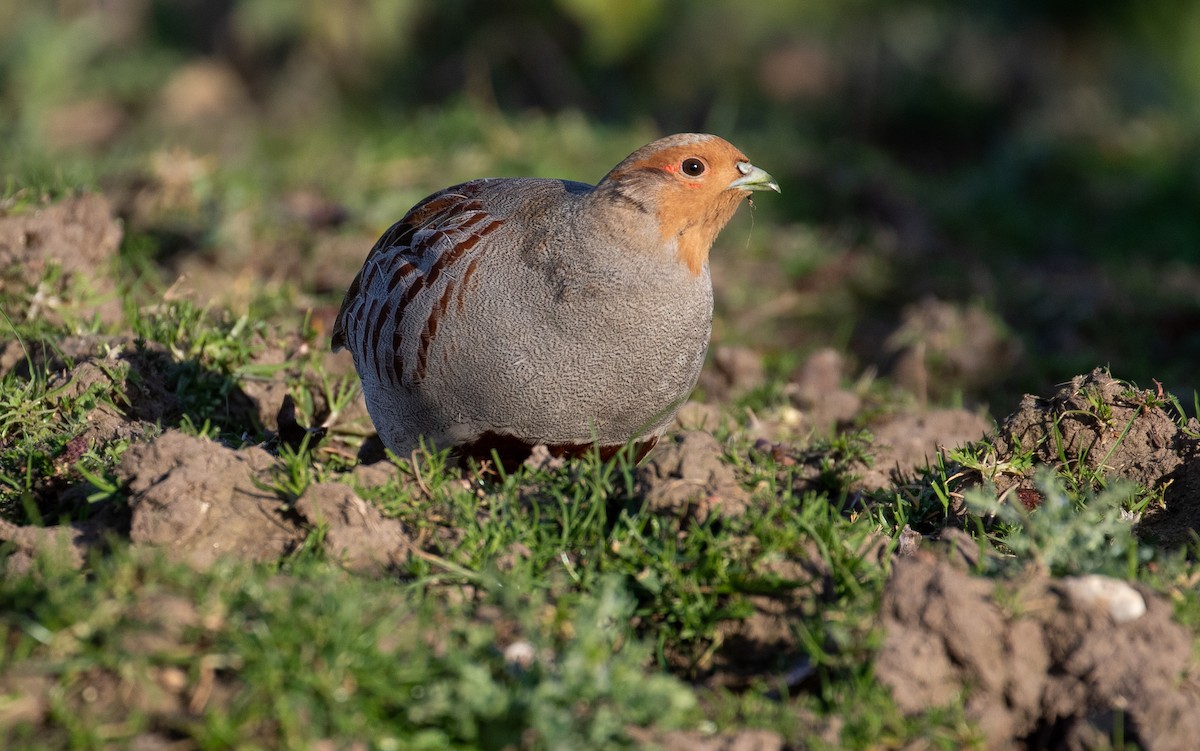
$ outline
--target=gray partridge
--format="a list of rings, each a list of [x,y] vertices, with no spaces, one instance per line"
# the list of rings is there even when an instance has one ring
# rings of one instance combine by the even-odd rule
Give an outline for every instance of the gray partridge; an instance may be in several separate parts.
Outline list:
[[[441,190],[418,203],[377,241],[348,291],[333,327],[332,350],[349,349],[362,382],[366,405],[383,444],[402,456],[422,445],[453,449],[461,457],[490,458],[494,450],[505,465],[520,463],[535,445],[545,444],[553,455],[577,455],[596,445],[606,458],[630,441],[637,441],[639,460],[664,433],[697,381],[709,342],[713,303],[708,261],[710,246],[751,190],[780,190],[774,179],[725,140],[708,134],[678,134],[655,141],[630,154],[596,185],[554,179],[482,178]]]

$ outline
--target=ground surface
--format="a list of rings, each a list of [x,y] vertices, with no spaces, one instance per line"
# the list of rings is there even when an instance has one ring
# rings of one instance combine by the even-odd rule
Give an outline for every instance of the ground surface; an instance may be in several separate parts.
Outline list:
[[[1199,509],[1200,428],[1168,394],[1138,389],[1097,370],[1000,411],[1002,419],[926,403],[934,367],[916,354],[901,369],[908,391],[857,374],[834,349],[815,350],[789,372],[769,374],[753,349],[716,345],[696,400],[681,411],[676,432],[640,466],[535,459],[512,477],[465,474],[422,457],[381,458],[345,360],[325,353],[330,310],[316,307],[306,326],[299,306],[267,327],[189,305],[208,293],[172,288],[162,301],[133,310],[114,265],[123,230],[110,197],[89,193],[0,215],[0,259],[5,267],[15,332],[0,353],[9,412],[2,437],[7,487],[3,517],[7,650],[0,668],[0,730],[9,741],[153,748],[224,742],[354,748],[365,739],[491,747],[550,747],[562,742],[738,750],[852,746],[1188,749],[1200,733],[1200,675],[1196,661],[1196,577],[1187,555]],[[956,312],[931,302],[911,318],[909,350],[938,346]],[[234,288],[245,267],[199,271],[179,284]],[[391,697],[407,669],[424,688],[411,708]],[[345,260],[319,286],[344,286],[357,261]],[[332,686],[283,687],[296,669]],[[287,623],[310,620],[315,631],[279,638]],[[378,659],[400,671],[371,684]],[[347,243],[347,260],[364,253],[368,243]],[[337,641],[339,632],[362,637],[364,646]],[[296,665],[264,667],[271,653]],[[639,654],[626,639],[653,647]]]

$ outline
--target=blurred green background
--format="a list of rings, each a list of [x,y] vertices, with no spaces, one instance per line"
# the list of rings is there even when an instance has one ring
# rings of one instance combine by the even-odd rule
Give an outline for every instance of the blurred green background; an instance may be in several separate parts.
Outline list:
[[[427,192],[471,177],[506,174],[548,175],[594,181],[632,149],[663,133],[701,129],[727,137],[778,178],[784,194],[761,199],[722,236],[713,258],[718,290],[717,340],[750,344],[785,372],[816,346],[832,345],[850,353],[857,368],[901,374],[916,345],[930,397],[1010,408],[1020,390],[1040,391],[1100,364],[1146,387],[1154,377],[1181,394],[1196,388],[1200,330],[1200,3],[1189,0],[964,0],[685,1],[681,0],[528,0],[510,3],[403,0],[120,0],[11,1],[0,5],[0,162],[9,210],[81,184],[107,193],[126,223],[125,263],[166,283],[185,270],[202,291],[205,269],[214,279],[211,295],[240,288],[227,278],[252,279],[244,304],[266,312],[287,308],[258,298],[276,289],[296,305],[333,306],[375,236]]]

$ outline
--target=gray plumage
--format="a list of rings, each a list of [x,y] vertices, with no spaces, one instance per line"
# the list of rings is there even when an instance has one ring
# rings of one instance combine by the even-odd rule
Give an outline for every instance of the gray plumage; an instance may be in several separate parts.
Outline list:
[[[379,239],[350,288],[334,327],[333,348],[350,348],[372,419],[384,444],[402,456],[424,443],[438,448],[457,447],[477,456],[497,437],[525,445],[617,447],[633,439],[651,443],[664,432],[695,384],[704,360],[711,328],[712,293],[707,260],[707,247],[749,189],[776,188],[768,175],[755,168],[757,182],[746,177],[746,157],[717,137],[688,134],[660,140],[634,153],[595,187],[568,181],[525,178],[479,179],[448,188],[423,200]],[[692,151],[719,183],[719,190],[695,190],[703,181],[670,168]],[[700,262],[684,254],[696,243],[704,246]],[[675,197],[697,205],[677,210]]]

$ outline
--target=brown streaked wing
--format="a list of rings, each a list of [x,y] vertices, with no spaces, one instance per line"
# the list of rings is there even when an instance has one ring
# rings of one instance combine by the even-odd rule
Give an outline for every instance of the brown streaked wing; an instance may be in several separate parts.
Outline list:
[[[434,193],[410,209],[403,218],[394,224],[380,236],[368,254],[362,267],[351,283],[335,318],[331,338],[331,350],[336,352],[349,345],[356,343],[348,330],[348,318],[355,312],[361,314],[363,307],[361,298],[364,288],[365,274],[381,260],[380,256],[399,252],[417,267],[427,267],[428,263],[422,263],[421,255],[431,247],[412,243],[413,238],[419,231],[437,227],[464,211],[477,210],[481,207],[474,199],[485,181],[472,181]],[[389,292],[394,292],[408,270],[401,265],[389,286]],[[481,216],[463,223],[459,229],[466,228],[481,220]]]
[[[373,373],[379,381],[410,389],[426,377],[429,351],[442,320],[456,298],[458,312],[464,309],[468,286],[484,246],[479,243],[505,222],[489,214],[478,197],[484,181],[474,181],[433,195],[414,208],[382,236],[371,251],[348,293],[334,327],[333,347],[349,346],[355,354],[359,370]]]

